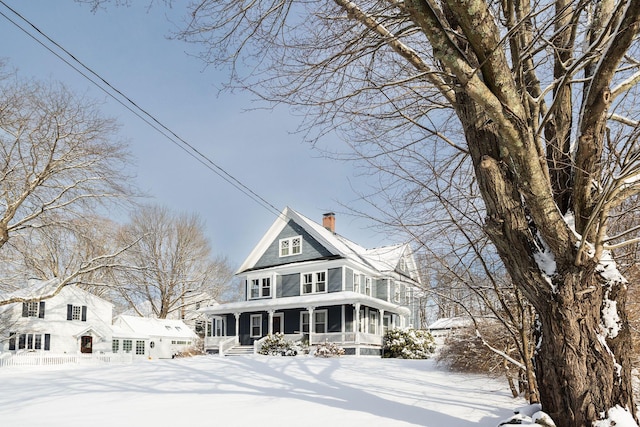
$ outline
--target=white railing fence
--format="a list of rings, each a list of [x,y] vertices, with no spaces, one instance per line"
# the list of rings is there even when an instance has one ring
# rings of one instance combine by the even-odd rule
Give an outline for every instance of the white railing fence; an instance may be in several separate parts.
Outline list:
[[[4,354],[0,356],[0,368],[4,367],[21,366],[50,366],[70,364],[93,365],[100,365],[112,363],[131,363],[134,356],[130,353],[122,353],[118,354],[108,353],[80,354],[53,353],[45,352],[27,352],[29,353],[9,354]]]

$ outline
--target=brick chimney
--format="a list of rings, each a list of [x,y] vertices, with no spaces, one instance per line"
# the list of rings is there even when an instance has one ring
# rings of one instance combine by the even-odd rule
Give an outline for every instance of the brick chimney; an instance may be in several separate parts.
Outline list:
[[[323,220],[322,225],[328,230],[335,234],[335,213],[331,212],[323,214]]]

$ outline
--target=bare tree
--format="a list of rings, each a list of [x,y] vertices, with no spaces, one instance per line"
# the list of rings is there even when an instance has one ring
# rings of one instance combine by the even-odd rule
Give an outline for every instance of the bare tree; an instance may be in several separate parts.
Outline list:
[[[113,248],[109,251],[82,251],[83,256],[71,252],[71,246],[84,242],[85,249],[94,236],[88,235],[87,218],[94,218],[97,210],[126,204],[134,193],[126,170],[130,160],[125,144],[116,138],[117,126],[114,121],[101,115],[97,103],[75,95],[61,84],[19,80],[15,76],[7,75],[0,80],[0,256],[4,273],[15,273],[9,279],[18,287],[26,284],[26,275],[58,279],[59,286],[49,296],[53,296],[63,287],[108,266],[124,248]],[[0,301],[0,305],[18,301],[14,299]]]
[[[374,0],[295,1],[291,0],[223,1],[202,0],[193,6],[190,24],[180,36],[204,44],[203,57],[211,63],[232,63],[233,80],[269,101],[289,103],[306,109],[306,129],[316,137],[337,127],[369,160],[386,159],[384,172],[403,182],[433,183],[435,169],[459,175],[471,168],[473,175],[465,175],[469,186],[476,186],[484,203],[484,227],[515,284],[536,309],[540,322],[536,370],[543,406],[560,426],[584,426],[606,417],[610,409],[618,405],[635,415],[630,378],[630,336],[626,313],[626,280],[617,270],[612,251],[628,243],[624,233],[615,243],[607,236],[612,213],[624,201],[637,194],[639,179],[637,84],[640,79],[640,62],[636,59],[640,21],[640,0],[571,1],[411,0],[400,1]]]
[[[171,315],[181,317],[181,310],[193,302],[189,296],[195,293],[203,293],[212,298],[217,298],[225,291],[234,274],[225,258],[212,258],[210,245],[204,233],[204,224],[196,215],[174,214],[166,208],[155,206],[145,206],[132,213],[131,222],[120,229],[120,238],[125,245],[133,240],[138,242],[122,256],[130,267],[120,270],[120,294],[139,315],[146,315],[149,309],[151,315],[160,318],[166,318]]]

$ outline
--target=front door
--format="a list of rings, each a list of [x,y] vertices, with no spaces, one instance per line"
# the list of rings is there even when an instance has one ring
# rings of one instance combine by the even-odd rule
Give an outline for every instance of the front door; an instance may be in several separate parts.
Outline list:
[[[92,353],[92,337],[90,336],[82,336],[81,339],[81,353]]]
[[[284,313],[273,314],[273,332],[274,334],[279,333],[284,333],[284,329],[283,325],[284,323],[283,316],[284,318]]]

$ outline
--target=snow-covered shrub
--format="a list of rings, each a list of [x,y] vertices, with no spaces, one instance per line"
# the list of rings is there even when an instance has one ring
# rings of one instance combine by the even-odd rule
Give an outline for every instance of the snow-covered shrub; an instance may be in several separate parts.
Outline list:
[[[264,355],[279,356],[294,356],[297,354],[297,350],[291,341],[285,339],[284,334],[280,333],[277,333],[272,335],[268,335],[264,340],[258,354]]]
[[[499,376],[506,373],[505,369],[517,372],[517,367],[509,364],[505,365],[505,359],[485,345],[473,327],[459,329],[447,337],[443,346],[438,350],[437,361],[449,367],[452,371],[470,373],[484,373]],[[507,354],[515,359],[520,358],[506,330],[498,324],[485,322],[480,324],[482,335],[486,342],[494,348],[502,350]]]
[[[428,331],[412,329],[405,329],[395,328],[387,331],[384,336],[383,341],[383,357],[388,358],[419,359],[427,359],[435,352],[435,342],[433,337]]]
[[[325,341],[324,343],[318,344],[314,353],[316,357],[324,357],[326,358],[331,357],[338,357],[344,355],[345,353],[344,349],[334,343]]]
[[[292,350],[293,350],[299,355],[306,355],[310,352],[308,340],[298,340],[294,342],[292,342]]]

